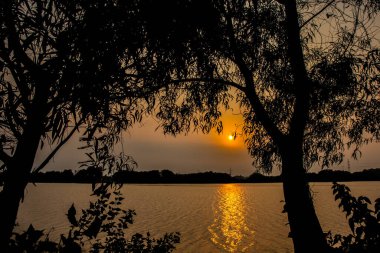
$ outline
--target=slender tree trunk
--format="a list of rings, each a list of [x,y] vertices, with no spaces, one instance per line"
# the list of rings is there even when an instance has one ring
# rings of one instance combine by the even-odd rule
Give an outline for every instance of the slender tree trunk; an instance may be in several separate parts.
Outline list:
[[[293,143],[289,143],[281,150],[282,162],[282,176],[285,201],[285,210],[288,215],[288,219],[290,227],[290,234],[289,234],[293,241],[295,253],[316,253],[329,252],[330,248],[327,244],[324,234],[315,211],[312,198],[308,184],[306,180],[306,173],[303,164],[302,145],[296,145]]]
[[[35,156],[37,151],[40,139],[40,132],[35,127],[31,127],[24,132],[22,139],[18,144],[14,155],[8,165],[6,170],[3,189],[0,195],[1,210],[0,221],[0,252],[8,252],[6,250],[9,246],[9,242],[16,220],[20,201],[22,201],[24,197],[24,190],[27,185],[34,161]]]

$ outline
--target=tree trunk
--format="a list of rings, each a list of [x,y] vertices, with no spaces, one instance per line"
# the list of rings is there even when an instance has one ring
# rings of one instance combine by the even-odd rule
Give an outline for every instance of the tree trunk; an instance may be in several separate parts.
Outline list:
[[[7,166],[5,174],[3,190],[0,194],[1,211],[2,215],[0,215],[0,251],[8,252],[6,250],[9,246],[9,242],[16,220],[20,201],[22,201],[24,197],[24,191],[29,179],[30,174],[38,147],[40,139],[40,132],[35,127],[31,127],[26,130],[17,146],[15,153],[11,160]]]
[[[23,199],[24,190],[26,186],[26,182],[22,182],[17,180],[13,181],[8,180],[4,182],[4,186],[3,190],[0,194],[0,202],[2,206],[2,214],[0,217],[0,249],[5,250],[8,248],[9,242],[16,220],[20,201]]]
[[[289,234],[293,241],[295,253],[314,253],[329,252],[330,248],[327,243],[314,208],[313,202],[308,183],[306,180],[306,172],[303,165],[302,145],[297,145],[296,149],[294,144],[289,144],[281,150],[282,164],[282,176],[285,201],[285,210],[288,215],[288,219],[290,227],[290,234]]]

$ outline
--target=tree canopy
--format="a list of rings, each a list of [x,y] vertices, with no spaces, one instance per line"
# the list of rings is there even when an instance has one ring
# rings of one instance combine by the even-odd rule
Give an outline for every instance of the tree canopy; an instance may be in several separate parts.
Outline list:
[[[208,133],[213,128],[220,132],[223,127],[220,118],[223,108],[229,108],[231,101],[237,103],[245,121],[241,131],[245,138],[245,142],[256,166],[268,173],[275,167],[280,165],[290,229],[296,252],[325,252],[329,251],[323,231],[316,215],[306,178],[306,170],[317,162],[323,167],[342,162],[344,150],[353,146],[355,158],[361,145],[368,142],[379,140],[379,47],[378,26],[374,25],[380,9],[377,1],[300,1],[290,0],[254,1],[248,0],[240,1],[220,0],[200,1],[196,0],[182,1],[172,0],[163,5],[149,1],[141,7],[142,17],[146,19],[143,25],[149,63],[144,65],[152,74],[157,73],[156,77],[149,76],[147,82],[167,84],[158,93],[159,106],[157,114],[165,133],[176,134],[194,129]],[[176,11],[169,12],[169,6]]]
[[[291,134],[295,121],[304,116],[298,116],[298,111],[305,116],[305,129],[300,131],[303,136],[304,163],[307,168],[317,162],[323,167],[342,162],[344,150],[349,146],[354,147],[354,156],[358,155],[357,151],[360,146],[370,141],[379,140],[379,131],[376,120],[379,114],[379,28],[377,15],[379,8],[377,1],[297,1],[297,6],[300,52],[293,48],[289,36],[287,18],[291,17],[281,1],[185,1],[188,6],[177,1],[168,1],[167,6],[148,1],[146,13],[146,29],[149,43],[148,48],[152,49],[151,64],[145,64],[150,68],[155,67],[158,73],[157,82],[166,81],[167,85],[175,88],[163,90],[157,118],[162,119],[164,132],[174,134],[195,128],[208,133],[214,126],[221,132],[222,126],[219,121],[222,107],[228,108],[231,101],[238,104],[246,122],[241,130],[245,137],[248,148],[257,165],[269,172],[280,160],[278,145],[282,138]],[[169,6],[180,5],[174,15],[168,14]],[[297,85],[298,72],[303,71],[304,80]]]
[[[3,0],[0,5],[0,139],[1,183],[0,202],[7,207],[0,221],[0,248],[4,248],[13,228],[19,203],[24,196],[24,190],[31,174],[42,169],[56,153],[72,136],[81,127],[85,128],[82,132],[86,138],[91,139],[97,129],[117,133],[134,122],[140,120],[143,112],[149,106],[145,101],[149,100],[147,93],[138,88],[142,85],[136,74],[135,54],[139,54],[139,43],[133,39],[139,31],[135,29],[136,18],[132,6],[115,1],[55,1]],[[35,155],[45,144],[52,145],[52,151],[41,164],[34,166]]]
[[[92,3],[63,1],[5,1],[2,5],[2,10],[1,57],[1,102],[2,156],[4,164],[15,151],[17,146],[25,131],[30,125],[31,118],[38,115],[41,126],[37,134],[50,143],[58,143],[71,133],[67,129],[75,129],[86,122],[93,127],[120,130],[141,116],[137,114],[130,115],[139,111],[136,103],[130,102],[138,96],[132,92],[138,83],[135,77],[127,76],[126,71],[133,72],[132,57],[126,53],[125,48],[129,46],[125,40],[129,36],[117,37],[118,29],[132,26],[128,24],[126,9],[116,5],[113,1],[104,1],[102,13],[96,1]],[[123,22],[115,22],[122,14]],[[123,29],[124,34],[128,30]]]

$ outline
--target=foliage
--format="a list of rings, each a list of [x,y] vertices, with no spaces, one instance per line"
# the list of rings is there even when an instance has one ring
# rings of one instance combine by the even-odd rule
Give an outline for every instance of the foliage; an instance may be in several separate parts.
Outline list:
[[[359,147],[380,137],[376,121],[379,117],[379,40],[374,22],[379,10],[375,1],[250,1],[213,0],[205,1],[180,1],[172,0],[163,4],[150,1],[141,7],[141,14],[144,21],[142,30],[146,31],[147,63],[139,67],[149,72],[147,83],[166,83],[159,93],[159,105],[157,115],[165,133],[172,134],[194,130],[207,133],[214,129],[218,132],[224,130],[220,118],[224,109],[230,109],[231,104],[238,104],[238,112],[243,115],[244,125],[238,128],[245,138],[247,146],[256,166],[268,173],[284,159],[280,153],[281,146],[296,141],[301,141],[305,169],[318,162],[323,167],[342,162],[344,149],[353,145],[355,158],[360,155]],[[294,2],[296,10],[291,15],[289,11]],[[177,11],[170,12],[168,6]],[[161,13],[165,13],[163,20]]]
[[[139,49],[139,43],[134,40],[136,14],[128,5],[134,2],[107,0],[94,1],[38,0],[0,0],[0,174],[0,202],[7,207],[0,219],[0,248],[5,248],[16,219],[19,203],[24,197],[24,191],[32,173],[42,170],[69,139],[76,134],[83,134],[90,138],[98,131],[107,131],[116,135],[135,122],[141,120],[144,111],[148,108],[149,94],[139,89],[140,83],[133,57]],[[40,164],[35,163],[36,154],[47,145],[51,145],[50,149]]]
[[[80,126],[87,125],[87,134],[92,135],[97,128],[117,132],[129,126],[132,122],[140,120],[144,102],[135,103],[139,80],[130,74],[136,71],[133,62],[133,49],[128,49],[132,40],[129,27],[133,27],[130,20],[132,15],[125,6],[117,5],[115,1],[77,1],[75,4],[70,1],[34,1],[24,0],[10,1],[1,2],[0,63],[0,106],[1,154],[2,170],[6,170],[19,144],[23,144],[28,128],[33,130],[32,134],[36,136],[41,148],[47,143],[59,148]],[[100,2],[102,3],[101,12],[99,8]],[[39,171],[44,166],[37,166]]]
[[[327,235],[328,241],[331,246],[335,246],[345,253],[374,253],[380,251],[380,198],[376,199],[374,205],[375,210],[374,211],[370,209],[371,202],[366,196],[361,196],[357,198],[351,195],[350,190],[346,185],[334,183],[332,187],[335,199],[340,201],[339,205],[342,209],[348,219],[348,223],[352,233],[346,236],[343,236],[339,234],[332,236],[331,232]]]
[[[109,182],[105,176],[102,183],[97,183],[98,178],[93,178],[92,193],[96,198],[96,202],[90,202],[90,207],[82,211],[81,217],[77,218],[77,211],[73,203],[66,214],[71,227],[67,235],[61,235],[61,239],[58,243],[50,241],[47,234],[43,239],[44,234],[43,231],[35,230],[31,224],[28,230],[21,234],[15,234],[11,244],[12,252],[23,252],[24,249],[28,252],[81,252],[81,249],[89,249],[92,253],[101,252],[153,252],[157,253],[166,252],[172,252],[175,248],[175,244],[180,243],[180,237],[179,233],[175,233],[165,234],[163,238],[156,239],[151,237],[148,232],[146,236],[139,234],[132,235],[130,239],[126,238],[125,230],[133,223],[133,218],[136,213],[132,210],[123,210],[122,203],[124,199],[120,190],[123,184],[116,184]],[[132,170],[135,163],[132,158],[124,155],[114,156],[111,152],[110,140],[113,136],[104,135],[87,141],[88,145],[83,148],[91,149],[86,153],[89,159],[83,162],[82,166],[88,168],[98,168],[97,172],[106,174],[126,170]]]
[[[10,243],[10,252],[14,253],[25,252],[31,253],[48,252],[73,253],[85,251],[94,252],[121,252],[147,252],[158,253],[171,252],[175,249],[175,245],[180,242],[180,236],[178,232],[176,233],[165,234],[163,238],[152,238],[148,232],[146,236],[139,233],[132,235],[130,239],[126,238],[125,230],[133,223],[133,218],[136,213],[132,210],[123,210],[122,205],[123,197],[118,187],[114,187],[110,193],[108,184],[100,184],[93,190],[93,195],[97,196],[96,202],[90,202],[90,208],[82,210],[82,214],[78,220],[76,214],[76,209],[73,204],[69,209],[67,215],[68,220],[71,224],[71,228],[67,235],[61,235],[60,242],[54,242],[49,239],[49,234],[44,234],[44,230],[36,230],[31,224],[25,232],[19,234],[15,232]]]
[[[148,0],[141,8],[148,58],[149,62],[141,66],[156,77],[148,76],[147,83],[166,83],[158,94],[159,105],[157,116],[165,133],[176,134],[193,130],[208,133],[214,128],[219,133],[224,129],[220,118],[224,109],[231,109],[231,104],[235,104],[244,121],[240,129],[256,168],[268,173],[277,167],[281,167],[287,211],[295,252],[325,252],[329,250],[315,211],[306,179],[306,170],[317,163],[323,168],[343,162],[343,155],[347,147],[353,147],[354,158],[360,155],[359,149],[363,144],[380,139],[379,121],[380,117],[379,39],[377,35],[378,29],[374,24],[379,12],[378,4],[372,0],[361,1],[331,0],[300,1],[296,0],[241,1],[227,0],[191,0],[185,1],[169,0],[163,5],[153,0]]]
[[[131,171],[135,169],[138,165],[136,161],[131,156],[127,155],[123,152],[117,155],[114,154],[113,148],[116,142],[115,138],[118,138],[113,134],[107,133],[102,135],[94,136],[91,138],[82,138],[81,140],[87,144],[79,148],[86,150],[86,160],[81,162],[80,161],[81,167],[84,167],[86,171],[90,170],[101,171],[103,176],[107,175],[109,176],[121,171]]]

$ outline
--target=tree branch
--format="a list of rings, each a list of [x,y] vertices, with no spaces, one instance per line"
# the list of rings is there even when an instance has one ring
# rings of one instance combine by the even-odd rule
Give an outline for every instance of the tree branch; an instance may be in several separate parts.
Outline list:
[[[276,125],[273,122],[270,118],[266,110],[261,102],[255,89],[255,84],[253,80],[251,71],[246,64],[240,51],[237,45],[235,36],[234,34],[232,21],[230,17],[227,12],[223,12],[226,15],[227,27],[232,48],[234,59],[232,59],[238,67],[244,78],[246,85],[244,92],[249,100],[252,108],[256,115],[259,121],[265,129],[268,134],[276,143],[280,142],[283,135]]]
[[[0,160],[6,165],[8,164],[11,158],[11,156],[10,156],[5,152],[4,151],[2,145],[0,148]]]
[[[35,173],[37,173],[43,169],[56,154],[59,150],[72,136],[78,129],[81,124],[82,124],[83,120],[83,118],[76,123],[74,127],[66,137],[57,145],[54,149],[45,159],[39,166],[32,171],[33,175]]]
[[[26,84],[27,82],[24,75],[22,74],[17,74],[19,73],[23,73],[23,71],[21,68],[20,64],[18,64],[13,60],[11,60],[10,55],[9,44],[7,48],[2,40],[0,43],[0,58],[2,59],[3,63],[9,70],[17,87],[19,88],[19,90],[24,107],[28,107],[28,101],[27,99],[30,93],[28,88]]]
[[[14,137],[18,140],[20,139],[22,134],[21,133],[17,128],[17,126],[18,125],[14,124],[14,119],[13,115],[9,108],[5,108],[4,113],[4,115],[6,119],[7,125],[6,123],[7,128],[11,131]],[[25,129],[23,124],[19,126],[24,130]]]
[[[328,3],[320,10],[304,22],[300,27],[300,29],[304,27],[306,25],[317,16],[319,15],[326,9],[336,1],[334,0],[333,0]]]
[[[246,87],[241,86],[241,85],[234,82],[221,79],[211,78],[188,78],[184,79],[180,79],[174,80],[168,83],[174,83],[193,82],[200,82],[217,83],[227,85],[235,88],[243,92],[246,92]]]
[[[5,23],[7,27],[8,33],[8,37],[9,41],[8,43],[14,52],[15,56],[18,57],[23,64],[37,79],[41,77],[45,74],[45,75],[49,73],[43,71],[39,68],[37,66],[33,61],[33,60],[29,58],[25,51],[23,49],[18,36],[14,22],[14,17],[12,11],[12,1],[8,0],[6,0],[5,15]]]

